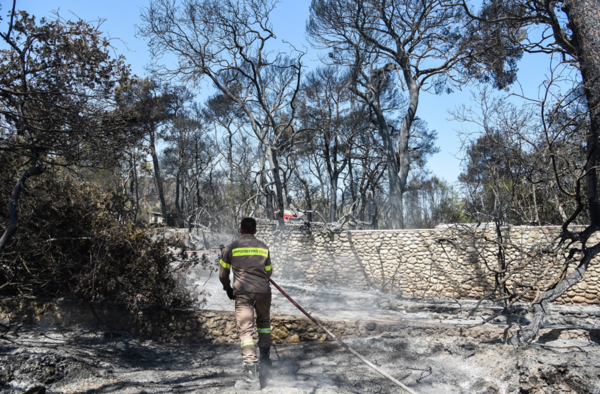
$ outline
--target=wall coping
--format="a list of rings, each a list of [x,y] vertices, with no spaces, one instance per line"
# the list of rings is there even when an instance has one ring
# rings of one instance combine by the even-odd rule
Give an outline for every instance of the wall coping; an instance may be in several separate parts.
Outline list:
[[[484,226],[476,227],[473,225],[469,226],[469,224],[453,224],[442,227],[411,229],[374,229],[354,230],[344,229],[340,231],[336,231],[334,234],[345,233],[354,233],[389,232],[429,232],[433,231],[460,230],[464,229],[466,227],[481,230],[493,228],[493,226]],[[503,229],[529,229],[533,230],[538,229],[555,229],[559,230],[563,227],[556,225],[530,226],[528,225],[518,226],[505,225],[500,227]],[[301,224],[290,224],[286,223],[284,227],[291,229],[302,229],[311,230],[314,228]],[[275,228],[278,232],[277,223],[272,223],[258,222],[258,227],[265,226],[269,226]],[[588,226],[583,225],[569,225],[568,229],[583,229]],[[322,230],[322,232],[328,232],[317,227],[324,225],[324,222],[310,222],[316,226],[318,230]]]

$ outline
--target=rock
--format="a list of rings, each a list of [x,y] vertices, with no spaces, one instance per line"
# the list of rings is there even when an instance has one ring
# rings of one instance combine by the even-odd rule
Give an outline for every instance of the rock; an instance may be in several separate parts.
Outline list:
[[[298,334],[294,334],[290,336],[289,337],[286,342],[291,344],[292,343],[298,343],[300,342],[300,338]]]
[[[530,236],[534,238],[538,238],[539,236],[539,232],[537,231],[532,231],[534,232],[530,233]]]
[[[46,390],[44,386],[36,386],[34,387],[29,389],[22,394],[45,394],[46,392]]]
[[[282,329],[276,328],[274,331],[275,335],[280,339],[284,339],[288,337],[289,335],[290,334],[286,331]]]
[[[586,303],[586,298],[581,296],[576,296],[572,298],[572,301],[575,303]]]
[[[206,327],[211,328],[215,328],[217,326],[217,322],[214,320],[210,320],[206,323]]]
[[[500,393],[500,392],[497,385],[493,383],[484,381],[483,379],[480,379],[474,383],[472,387],[473,391],[472,390],[473,393],[482,394],[496,394]]]
[[[365,330],[370,331],[374,331],[376,329],[377,325],[375,322],[369,322],[364,325]]]

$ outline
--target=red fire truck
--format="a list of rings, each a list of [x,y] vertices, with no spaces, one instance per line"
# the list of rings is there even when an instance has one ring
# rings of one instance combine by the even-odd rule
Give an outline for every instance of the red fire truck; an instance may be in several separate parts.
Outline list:
[[[284,221],[289,222],[302,222],[302,219],[297,217],[297,215],[293,212],[288,210],[284,210]],[[277,215],[278,211],[275,211],[274,213],[276,217]]]

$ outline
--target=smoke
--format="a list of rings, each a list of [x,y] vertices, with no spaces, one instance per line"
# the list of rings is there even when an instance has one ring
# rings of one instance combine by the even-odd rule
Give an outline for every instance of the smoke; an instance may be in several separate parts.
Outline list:
[[[402,310],[397,306],[401,304],[399,295],[375,290],[358,290],[350,286],[317,285],[297,274],[292,277],[278,277],[277,272],[273,278],[291,297],[316,318],[329,319],[367,320],[402,316]],[[234,311],[234,302],[229,299],[223,289],[216,272],[199,267],[191,271],[188,284],[204,292],[206,299],[205,308],[211,310]],[[301,312],[272,286],[272,297],[271,314],[296,315],[301,315]],[[215,267],[218,266],[217,253],[209,253],[209,259],[215,261]]]

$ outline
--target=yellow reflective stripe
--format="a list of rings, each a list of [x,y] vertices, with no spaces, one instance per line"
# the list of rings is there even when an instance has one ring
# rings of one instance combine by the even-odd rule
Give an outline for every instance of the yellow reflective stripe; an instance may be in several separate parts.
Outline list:
[[[268,257],[268,249],[260,248],[237,248],[232,250],[232,256],[234,257],[238,256],[257,255],[265,257]]]
[[[269,328],[257,328],[258,333],[262,334],[266,334],[271,333],[271,329]]]
[[[271,271],[272,269],[272,263],[271,265],[265,266],[266,271]]]
[[[242,340],[241,345],[242,348],[249,345],[254,345],[254,341],[252,339],[250,340],[243,341]]]
[[[220,261],[220,265],[224,267],[226,269],[230,269],[231,267],[231,265],[226,263],[221,259]]]

